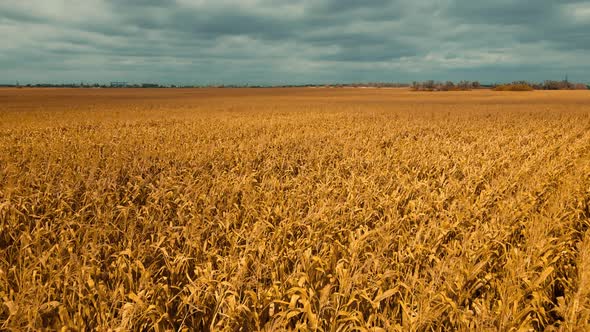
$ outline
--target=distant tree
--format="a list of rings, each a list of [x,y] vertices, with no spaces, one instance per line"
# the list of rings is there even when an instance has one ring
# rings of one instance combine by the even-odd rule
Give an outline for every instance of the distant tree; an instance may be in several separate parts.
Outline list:
[[[470,90],[472,85],[471,82],[465,81],[460,81],[457,85],[458,89],[461,90]]]
[[[435,82],[433,80],[429,80],[425,82],[424,81],[423,88],[427,90],[434,90],[435,88]]]
[[[450,91],[455,89],[455,84],[451,81],[446,81],[439,89],[439,90],[444,91]]]
[[[569,85],[572,84],[566,81],[560,81],[546,80],[543,85],[544,90],[561,90],[573,88],[574,87]]]
[[[533,87],[528,84],[522,83],[511,83],[513,84],[509,84],[499,85],[495,87],[494,86],[494,91],[534,91]]]

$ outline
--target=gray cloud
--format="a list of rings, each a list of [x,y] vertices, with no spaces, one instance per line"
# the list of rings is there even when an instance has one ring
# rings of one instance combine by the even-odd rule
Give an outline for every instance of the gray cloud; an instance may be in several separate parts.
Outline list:
[[[3,37],[3,47],[0,53],[1,82],[8,83],[15,81],[103,81],[118,80],[175,83],[309,83],[360,81],[406,81],[428,79],[476,79],[486,82],[526,79],[536,80],[561,78],[565,72],[578,81],[590,81],[590,67],[585,60],[590,44],[590,3],[583,1],[524,0],[520,1],[425,0],[412,2],[397,0],[240,0],[88,0],[83,2],[72,0],[30,0],[0,2],[0,33]]]

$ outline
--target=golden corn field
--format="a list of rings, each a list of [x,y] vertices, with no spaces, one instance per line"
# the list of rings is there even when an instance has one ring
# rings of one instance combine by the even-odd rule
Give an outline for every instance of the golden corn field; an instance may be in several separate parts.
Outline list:
[[[0,330],[161,331],[270,331],[293,330],[332,331],[493,331],[548,330],[581,331],[590,329],[590,140],[590,93],[586,91],[497,92],[486,90],[438,93],[417,92],[401,89],[306,89],[93,90],[0,89]]]

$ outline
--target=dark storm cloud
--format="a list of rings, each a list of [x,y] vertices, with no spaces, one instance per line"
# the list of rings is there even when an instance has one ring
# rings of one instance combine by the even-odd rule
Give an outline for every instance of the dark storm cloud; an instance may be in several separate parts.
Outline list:
[[[186,83],[294,83],[369,80],[408,81],[423,79],[478,79],[484,81],[523,79],[552,79],[566,70],[582,81],[589,81],[590,67],[584,61],[590,46],[590,7],[589,1],[509,0],[484,1],[462,0],[431,0],[419,1],[377,0],[369,1],[347,0],[125,0],[89,0],[82,2],[71,0],[30,0],[0,2],[0,33],[3,37],[3,48],[0,54],[0,65],[5,83],[14,80],[48,81],[87,80],[143,80]]]
[[[49,22],[46,18],[42,17],[37,17],[26,12],[10,9],[12,8],[4,8],[0,13],[0,22],[8,22],[9,24],[30,23],[47,23]]]
[[[317,2],[316,7],[325,13],[339,12],[343,12],[361,10],[369,9],[372,10],[377,9],[379,13],[382,8],[386,8],[392,4],[392,0],[377,0],[364,2],[360,1],[352,0],[327,0],[325,1]]]
[[[542,19],[552,18],[559,6],[555,1],[535,0],[530,0],[508,1],[504,0],[490,1],[480,1],[456,0],[451,3],[447,10],[448,16],[460,21],[476,23],[513,24],[520,25],[533,24]]]
[[[565,48],[586,49],[590,48],[590,41],[588,31],[590,31],[590,17],[588,13],[590,2],[577,0],[562,1],[548,0],[532,0],[510,1],[506,0],[479,2],[464,0],[455,0],[447,9],[448,16],[454,22],[481,25],[488,25],[492,32],[496,26],[511,26],[510,32],[516,40],[522,43],[547,42],[552,44],[556,47]]]

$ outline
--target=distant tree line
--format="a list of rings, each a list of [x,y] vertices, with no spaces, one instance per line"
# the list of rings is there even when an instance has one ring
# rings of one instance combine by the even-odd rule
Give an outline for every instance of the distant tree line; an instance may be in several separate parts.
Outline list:
[[[378,82],[370,82],[368,83],[356,83],[338,84],[334,84],[326,85],[324,86],[333,87],[353,87],[355,88],[362,87],[387,88],[402,88],[407,87],[410,85],[406,83]]]
[[[451,81],[442,82],[438,82],[431,80],[421,82],[412,82],[411,88],[416,91],[464,91],[481,88],[482,86],[479,82],[475,81],[462,81],[455,83]]]
[[[573,83],[566,80],[561,81],[547,80],[545,82],[539,83],[524,81],[516,81],[511,83],[511,85],[527,85],[536,90],[588,90],[588,85],[581,83]]]
[[[541,83],[525,81],[516,81],[506,84],[494,84],[485,86],[476,81],[461,81],[457,83],[451,81],[443,82],[430,80],[422,82],[413,82],[411,88],[416,91],[463,91],[482,88],[491,88],[500,91],[512,90],[513,91],[544,90],[586,90],[590,88],[588,85],[581,83],[573,83],[566,80],[560,81],[547,80]]]
[[[160,88],[177,87],[173,85],[168,86],[150,83],[134,84],[129,84],[122,86],[114,86],[111,84],[103,84],[95,83],[91,84],[77,83],[67,83],[63,84],[45,83],[38,83],[36,84],[8,84],[0,85],[0,87],[6,87],[29,88]]]
[[[138,84],[119,82],[111,82],[110,84],[98,83],[89,84],[79,83],[69,83],[61,84],[47,83],[25,84],[0,84],[0,87],[53,88],[279,88],[302,87],[330,87],[334,88],[355,87],[395,88],[401,88],[410,86],[406,83],[386,82],[352,83],[324,84],[300,84],[266,85],[236,84],[218,84],[196,85],[165,85],[154,83],[142,83]]]
[[[523,83],[514,82],[514,83],[507,84],[497,85],[493,88],[493,90],[498,91],[533,91],[534,89],[531,85]]]
[[[369,82],[367,83],[347,83],[325,84],[295,84],[263,85],[218,85],[208,86],[206,87],[225,88],[286,88],[317,87],[340,88],[348,88],[346,87],[355,88],[369,87],[376,88],[403,88],[411,86],[407,83],[387,82]]]
[[[165,85],[154,83],[131,84],[114,82],[110,84],[103,84],[95,83],[91,84],[79,83],[54,84],[50,83],[26,84],[22,85],[18,84],[0,84],[0,87],[55,88],[276,88],[307,87],[352,88],[361,88],[365,87],[376,88],[404,88],[409,87],[416,91],[463,91],[484,88],[490,88],[500,90],[514,89],[515,90],[528,90],[528,88],[536,90],[585,90],[590,88],[590,86],[582,83],[573,83],[566,80],[562,81],[547,80],[541,83],[525,81],[516,81],[506,84],[497,84],[485,85],[481,84],[477,81],[460,81],[456,83],[451,81],[442,82],[431,80],[421,82],[413,82],[412,84],[392,82],[347,83],[327,84],[296,84],[274,85],[258,85],[242,84],[218,85],[214,84],[204,85],[174,85],[176,84]]]

